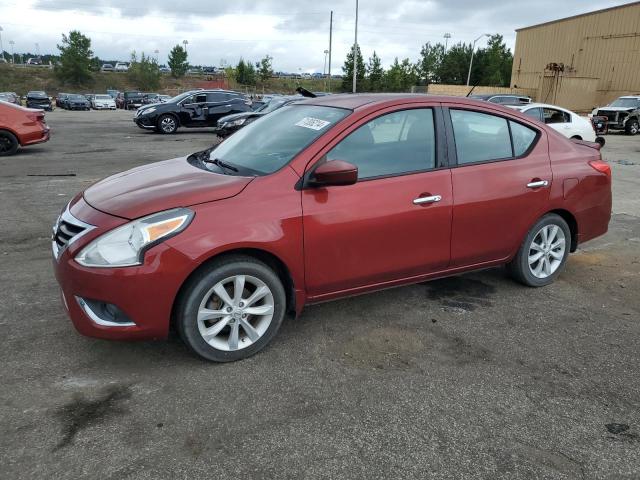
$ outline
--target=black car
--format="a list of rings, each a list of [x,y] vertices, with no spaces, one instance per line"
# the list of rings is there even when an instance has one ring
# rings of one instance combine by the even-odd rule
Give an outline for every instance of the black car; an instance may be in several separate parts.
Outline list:
[[[66,101],[70,94],[66,93],[59,93],[56,98],[55,105],[60,108],[65,108],[65,105]]]
[[[90,110],[91,106],[90,102],[87,99],[84,95],[76,94],[69,94],[65,99],[63,108],[70,110]]]
[[[48,111],[52,111],[53,108],[51,100],[47,94],[43,91],[29,91],[26,96],[26,107],[31,108],[42,109]]]
[[[148,129],[167,134],[173,133],[180,127],[215,127],[220,118],[229,114],[250,111],[250,107],[245,102],[242,95],[236,92],[223,90],[198,90],[184,93],[169,100],[165,103],[161,103],[143,106],[135,113],[134,122],[141,128]]]
[[[305,97],[298,95],[293,96],[287,96],[273,97],[270,101],[259,108],[253,111],[232,114],[223,117],[218,120],[216,134],[221,137],[227,137],[236,131],[269,113],[297,100],[303,100]]]
[[[480,100],[487,101],[493,103],[504,105],[521,105],[531,103],[531,98],[526,96],[510,94],[478,94],[474,95],[471,95],[470,98]]]

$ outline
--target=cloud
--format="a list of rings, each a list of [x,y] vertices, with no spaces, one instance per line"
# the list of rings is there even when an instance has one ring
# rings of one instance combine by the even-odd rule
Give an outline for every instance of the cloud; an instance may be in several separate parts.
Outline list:
[[[149,52],[160,50],[160,61],[165,63],[167,54],[173,45],[187,38],[190,61],[194,64],[218,65],[222,59],[234,64],[241,56],[255,62],[268,53],[274,56],[274,66],[277,70],[296,71],[323,71],[324,51],[328,46],[329,12],[334,10],[333,72],[338,71],[353,40],[355,0],[340,0],[283,2],[274,0],[236,0],[232,2],[147,0],[8,0],[0,6],[4,41],[15,40],[15,51],[34,51],[34,42],[39,42],[42,52],[55,52],[62,33],[76,28],[91,37],[94,52],[102,58],[126,60],[133,50]],[[445,32],[452,33],[450,43],[471,41],[482,33],[501,33],[510,48],[514,45],[516,28],[623,3],[615,0],[547,0],[508,2],[493,0],[360,0],[359,43],[366,59],[375,49],[386,66],[393,62],[394,57],[417,59],[422,43],[442,41]]]

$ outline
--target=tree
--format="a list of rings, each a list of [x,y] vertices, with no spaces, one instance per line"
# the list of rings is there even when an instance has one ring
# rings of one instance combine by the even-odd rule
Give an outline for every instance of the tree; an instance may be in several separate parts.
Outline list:
[[[157,62],[156,60],[145,55],[143,51],[139,61],[135,52],[133,52],[131,58],[129,69],[127,73],[128,80],[140,90],[156,90],[160,85],[160,73]]]
[[[174,78],[178,78],[184,76],[188,70],[189,66],[187,59],[187,51],[181,46],[177,43],[170,52],[168,58],[168,65],[171,70],[171,73]]]
[[[266,82],[273,74],[272,63],[273,57],[267,55],[258,63],[258,76],[262,82]]]
[[[482,50],[481,58],[479,62],[481,75],[480,79],[483,85],[496,86],[509,86],[511,78],[511,74],[513,59],[511,51],[507,48],[502,35],[497,34],[490,37],[486,49]]]
[[[76,85],[85,84],[92,78],[90,69],[93,53],[91,49],[91,40],[76,30],[72,30],[68,36],[62,33],[62,43],[56,46],[60,52],[60,63],[55,70],[57,76],[64,82],[68,82]]]
[[[383,84],[383,80],[385,72],[382,66],[380,56],[379,58],[374,50],[372,55],[369,59],[366,68],[366,73],[367,79],[368,89],[372,91],[378,91],[382,90]]]
[[[342,68],[343,72],[342,90],[346,92],[352,91],[352,83],[354,67],[354,63],[353,58],[354,48],[352,47],[347,55],[346,59]],[[356,57],[357,61],[356,78],[357,83],[361,84],[365,77],[365,66],[359,45],[356,47]]]
[[[418,77],[415,65],[412,64],[408,58],[403,59],[401,63],[396,56],[393,64],[386,73],[384,81],[386,90],[396,92],[404,92],[417,83]]]
[[[435,83],[439,82],[439,70],[445,56],[444,44],[439,43],[432,45],[429,41],[422,46],[420,53],[421,56],[417,66],[418,72],[420,79],[424,84]]]
[[[441,63],[437,73],[441,83],[463,85],[466,83],[472,48],[472,44],[459,43],[449,48]],[[474,60],[474,64],[479,63]]]
[[[256,81],[256,71],[254,66],[252,62],[245,62],[243,58],[241,57],[235,70],[235,78],[238,83],[242,85],[255,85]]]

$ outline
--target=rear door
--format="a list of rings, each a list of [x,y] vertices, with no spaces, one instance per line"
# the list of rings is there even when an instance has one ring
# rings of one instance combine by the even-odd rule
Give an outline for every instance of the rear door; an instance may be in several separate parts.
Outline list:
[[[354,185],[319,188],[305,188],[302,192],[306,286],[310,297],[326,298],[337,293],[390,282],[445,269],[449,264],[452,197],[451,192],[451,173],[444,162],[445,142],[440,110],[434,106],[396,108],[372,114],[359,121],[331,142],[308,167],[327,161],[342,160],[357,165],[359,172],[358,182]]]
[[[444,114],[449,141],[449,154],[455,163],[451,171],[454,203],[452,221],[451,267],[471,266],[506,259],[515,253],[531,225],[546,211],[552,179],[547,140],[545,132],[501,112],[453,104],[448,104]]]
[[[208,93],[207,124],[210,126],[217,126],[217,120],[226,115],[243,111],[244,102],[240,96],[236,94],[231,94],[223,92]]]

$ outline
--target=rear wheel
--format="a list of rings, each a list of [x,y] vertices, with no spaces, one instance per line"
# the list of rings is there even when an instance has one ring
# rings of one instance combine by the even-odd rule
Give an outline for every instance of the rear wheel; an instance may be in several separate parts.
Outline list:
[[[530,230],[515,257],[507,266],[509,272],[514,279],[528,286],[539,287],[547,285],[553,282],[561,272],[568,256],[571,243],[571,233],[568,225],[564,219],[556,214],[546,214]]]
[[[189,280],[185,287],[176,307],[176,323],[181,337],[191,350],[205,359],[218,362],[228,362],[246,358],[258,352],[268,344],[276,334],[282,323],[286,309],[286,299],[284,287],[276,274],[266,265],[250,257],[235,256],[212,263]]]
[[[19,143],[16,137],[12,133],[5,131],[0,131],[0,156],[7,156],[15,154],[19,146]]]
[[[178,128],[178,124],[176,119],[174,116],[165,114],[161,116],[158,120],[158,130],[162,133],[167,134],[171,134],[176,132]]]
[[[625,127],[625,132],[629,135],[634,135],[638,134],[639,131],[640,133],[640,124],[637,119],[633,119],[628,121]]]

